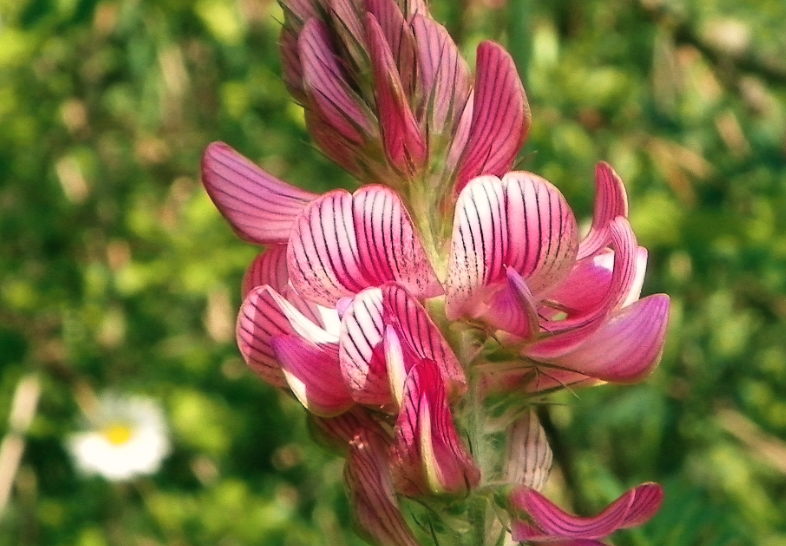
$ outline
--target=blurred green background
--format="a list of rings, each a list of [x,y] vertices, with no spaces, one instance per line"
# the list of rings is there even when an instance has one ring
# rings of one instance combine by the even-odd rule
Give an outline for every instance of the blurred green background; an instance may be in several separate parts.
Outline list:
[[[273,0],[0,0],[0,435],[13,436],[8,419],[16,386],[34,373],[42,388],[19,468],[0,468],[13,482],[12,495],[0,520],[0,545],[139,546],[354,545],[341,478],[342,463],[309,443],[300,406],[257,380],[238,357],[233,332],[241,275],[257,251],[236,239],[201,189],[198,170],[201,151],[211,140],[224,140],[281,178],[316,191],[352,182],[309,143],[301,112],[283,89],[276,43],[282,11]],[[577,510],[595,511],[628,487],[649,480],[663,482],[667,497],[661,513],[643,529],[616,535],[613,543],[632,545],[786,545],[786,105],[786,4],[781,0],[558,0],[553,2],[431,0],[435,16],[449,26],[472,63],[476,43],[489,37],[508,44],[515,54],[530,98],[534,122],[520,165],[557,183],[582,219],[591,216],[594,162],[608,159],[628,184],[634,229],[651,256],[645,293],[668,292],[673,302],[670,335],[661,367],[647,384],[631,387],[603,387],[560,398],[550,412],[557,434],[555,484],[564,483],[565,500]],[[171,424],[174,450],[157,475],[124,486],[76,474],[62,440],[80,425],[77,393],[85,388],[146,394],[162,401]]]

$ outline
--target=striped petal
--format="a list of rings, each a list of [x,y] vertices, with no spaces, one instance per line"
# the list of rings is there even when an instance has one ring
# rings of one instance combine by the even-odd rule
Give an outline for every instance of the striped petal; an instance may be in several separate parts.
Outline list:
[[[392,166],[400,172],[411,176],[425,164],[428,152],[425,138],[408,103],[407,94],[399,75],[393,55],[378,21],[372,14],[368,13],[365,20],[369,54],[372,66],[375,84],[377,107],[383,142],[386,154]]]
[[[326,0],[332,21],[331,27],[340,39],[341,43],[348,53],[355,67],[364,72],[368,65],[365,31],[359,12],[358,0]]]
[[[437,362],[451,397],[466,391],[466,381],[460,363],[420,302],[403,287],[395,283],[388,283],[379,289],[375,288],[366,290],[356,296],[342,317],[339,352],[345,379],[358,403],[370,405],[387,406],[395,402],[400,404],[400,396],[396,396],[393,387],[398,384],[390,374],[390,356],[385,347],[386,330],[392,329],[392,343],[397,343],[400,349],[404,376],[417,363],[425,358]]]
[[[360,430],[353,439],[345,466],[345,476],[356,528],[359,534],[372,544],[383,546],[419,546],[401,513],[392,483],[387,454],[388,442],[383,436],[367,430]]]
[[[322,417],[332,417],[347,411],[354,403],[340,373],[337,344],[313,344],[296,335],[281,335],[271,338],[271,345],[284,373],[287,382],[292,392],[308,411]]]
[[[610,243],[609,225],[617,216],[628,217],[628,203],[626,190],[623,182],[614,170],[606,162],[601,162],[595,168],[595,198],[593,219],[589,234],[582,240],[579,250],[579,259],[594,255]]]
[[[420,73],[420,82],[424,101],[429,136],[439,135],[448,130],[452,130],[463,113],[470,91],[470,73],[467,65],[446,29],[431,18],[421,15],[416,15],[411,19],[417,46],[418,66]]]
[[[459,193],[469,181],[478,176],[488,174],[500,176],[510,169],[526,138],[531,120],[530,110],[525,93],[512,58],[500,45],[492,42],[482,42],[477,51],[477,73],[475,81],[474,109],[468,142],[463,154],[456,178],[456,192]]]
[[[279,244],[269,246],[257,256],[247,270],[244,277],[242,285],[242,295],[244,299],[252,289],[258,286],[269,285],[276,291],[280,293],[284,292],[288,284],[288,275],[286,257],[287,254],[286,245]]]
[[[501,180],[491,176],[479,177],[468,185],[459,197],[456,207],[449,269],[446,292],[447,297],[446,312],[451,321],[463,316],[479,317],[486,313],[489,299],[507,284],[507,269],[512,268],[521,276],[536,299],[563,280],[569,273],[574,262],[578,244],[575,218],[560,192],[546,180],[529,173],[509,173]]]
[[[262,170],[224,143],[214,142],[207,147],[202,158],[202,180],[208,194],[221,213],[240,237],[250,242],[260,244],[287,242],[293,222],[309,202],[313,201],[318,195],[297,188],[281,181]]]
[[[366,409],[356,406],[349,410],[335,417],[320,417],[313,414],[307,414],[307,424],[312,437],[321,445],[341,456],[346,458],[349,453],[351,442],[360,431],[373,431],[381,435],[385,433],[382,427],[374,420]]]
[[[465,494],[480,482],[480,473],[471,456],[463,446],[453,423],[440,370],[433,361],[423,360],[411,369],[404,387],[403,403],[395,426],[395,442],[391,454],[395,484],[398,491],[408,496],[443,494],[456,495]]]
[[[304,87],[313,101],[312,107],[317,109],[319,114],[340,137],[350,142],[357,144],[364,142],[366,136],[374,133],[373,126],[369,120],[369,114],[361,106],[361,101],[351,90],[337,58],[333,54],[328,26],[319,19],[313,18],[307,22],[299,38],[299,48],[302,65]]]
[[[542,349],[536,358],[529,350],[527,355],[560,367],[578,372],[605,381],[620,383],[631,383],[640,381],[650,373],[658,364],[664,345],[669,313],[669,297],[662,294],[657,294],[638,301],[613,313],[602,325],[571,350],[556,357],[549,358]]]
[[[534,411],[530,410],[509,427],[507,435],[504,476],[508,484],[519,484],[538,491],[545,485],[551,469],[553,456],[546,434]]]
[[[394,0],[365,0],[365,5],[367,12],[373,14],[380,27],[395,61],[396,66],[405,95],[410,99],[414,93],[417,62],[415,47],[415,38],[411,29],[404,17],[400,8]]]
[[[296,33],[285,26],[283,26],[279,38],[279,50],[281,58],[282,68],[282,78],[288,90],[297,101],[302,103],[305,102],[305,96],[303,88],[303,73],[298,44],[298,37]]]
[[[333,307],[339,299],[353,295],[368,287],[379,286],[389,281],[398,281],[418,298],[431,297],[441,294],[442,289],[427,258],[411,220],[398,195],[388,187],[369,185],[361,188],[352,195],[343,190],[332,191],[308,206],[296,222],[291,235],[288,254],[290,280],[298,293],[323,305]]]
[[[382,290],[375,287],[364,291],[357,295],[342,316],[340,335],[339,356],[343,377],[351,392],[354,400],[358,403],[370,406],[386,407],[393,403],[381,335],[385,327],[382,318]]]
[[[306,317],[281,295],[268,285],[251,289],[241,306],[237,324],[237,340],[240,351],[248,365],[267,382],[278,387],[286,387],[287,383],[271,344],[272,337],[296,334],[316,344],[336,343],[338,339],[321,328]]]
[[[514,521],[512,527],[512,538],[516,541],[550,541],[570,539],[589,540],[604,538],[619,529],[640,525],[651,518],[658,510],[662,504],[663,494],[661,486],[653,483],[647,483],[628,491],[595,517],[584,518],[566,513],[539,493],[529,488],[517,488],[510,496],[511,505],[517,510],[527,513],[534,524],[529,524],[519,521]]]

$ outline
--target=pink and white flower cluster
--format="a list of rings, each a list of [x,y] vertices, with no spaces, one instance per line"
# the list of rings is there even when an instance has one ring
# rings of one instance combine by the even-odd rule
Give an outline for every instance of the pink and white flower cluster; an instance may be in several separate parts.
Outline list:
[[[422,0],[290,0],[284,4],[286,17],[281,39],[286,84],[304,107],[310,131],[324,152],[365,184],[353,193],[338,189],[319,196],[276,179],[221,142],[208,146],[202,165],[204,185],[219,210],[243,239],[265,247],[246,273],[237,331],[239,348],[250,367],[268,383],[292,393],[313,416],[314,430],[347,457],[346,476],[359,530],[375,545],[418,545],[398,503],[401,498],[456,500],[505,490],[513,541],[593,544],[616,529],[641,524],[656,512],[663,496],[659,486],[648,483],[630,491],[595,518],[581,519],[564,513],[536,492],[546,480],[552,457],[544,432],[527,402],[559,388],[641,381],[657,366],[664,343],[669,307],[667,295],[639,298],[648,255],[631,230],[625,186],[608,164],[597,165],[595,210],[590,232],[581,238],[575,217],[559,189],[536,174],[510,170],[530,127],[528,102],[510,56],[498,45],[487,41],[479,46],[474,80],[446,30],[431,18]],[[495,421],[507,441],[501,464],[481,448],[492,429],[483,414],[483,399],[502,393],[516,399],[508,420]]]

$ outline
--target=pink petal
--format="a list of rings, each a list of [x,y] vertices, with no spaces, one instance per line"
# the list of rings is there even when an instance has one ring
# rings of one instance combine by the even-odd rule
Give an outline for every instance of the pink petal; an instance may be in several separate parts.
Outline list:
[[[457,113],[459,117],[450,146],[446,163],[446,172],[453,172],[461,159],[463,153],[469,139],[474,113],[474,91],[470,90],[468,97],[462,111]]]
[[[323,7],[323,0],[289,0],[281,5],[285,14],[286,21],[293,26],[298,32],[307,20],[313,17],[318,17],[320,8]]]
[[[453,128],[463,114],[470,91],[470,71],[458,49],[445,28],[429,17],[417,14],[411,19],[417,46],[418,64],[420,71],[420,80],[427,116],[429,135],[438,135]]]
[[[393,190],[383,186],[367,185],[355,192],[354,196],[343,190],[332,191],[308,206],[295,224],[290,240],[288,255],[290,279],[297,292],[325,306],[333,307],[341,297],[351,296],[368,287],[379,286],[388,281],[397,281],[418,297],[432,297],[440,294],[442,289],[433,271],[410,218],[399,197]]]
[[[252,288],[241,306],[237,324],[237,340],[240,351],[249,366],[266,381],[278,387],[283,387],[287,384],[271,344],[271,339],[276,336],[296,334],[316,344],[337,343],[337,338],[325,331],[306,317],[281,295],[268,285]]]
[[[305,111],[306,127],[313,140],[325,155],[349,173],[360,179],[364,179],[364,172],[357,160],[362,156],[361,147],[354,143],[338,136],[332,125],[315,109]]]
[[[574,391],[580,388],[585,388],[597,385],[602,381],[574,371],[550,368],[544,366],[538,368],[532,373],[527,382],[525,389],[527,393],[546,393],[553,390],[559,390],[567,388]]]
[[[361,430],[356,435],[351,444],[350,452],[345,465],[345,479],[349,490],[350,502],[354,510],[355,523],[359,534],[373,544],[381,546],[419,546],[402,515],[393,489],[387,454],[388,446],[386,439],[380,435],[366,430]]]
[[[503,287],[490,299],[488,305],[490,311],[483,316],[484,321],[494,329],[506,331],[522,338],[530,338],[538,334],[540,327],[538,314],[534,298],[526,282],[517,271],[512,268],[507,268],[508,285]]]
[[[499,289],[500,283],[507,282],[507,267],[518,272],[536,298],[556,285],[568,275],[573,264],[578,246],[576,221],[564,198],[556,188],[545,180],[529,173],[508,173],[501,181],[495,177],[487,176],[476,178],[460,194],[456,207],[446,293],[447,297],[446,312],[449,319],[454,320],[463,315],[478,316],[479,304]]]
[[[357,295],[342,316],[339,351],[342,373],[355,401],[360,404],[383,407],[389,405],[393,402],[382,343],[382,333],[384,326],[382,319],[382,291],[376,288],[363,291]]]
[[[606,162],[601,162],[595,168],[595,182],[596,190],[593,219],[590,231],[586,237],[581,243],[579,250],[579,259],[593,255],[609,244],[609,225],[617,216],[628,217],[628,208],[627,193],[623,182],[614,170]]]
[[[348,52],[355,68],[364,72],[368,65],[365,32],[359,13],[359,0],[327,0],[330,15],[333,23],[331,26]]]
[[[304,86],[313,101],[312,107],[317,108],[321,116],[339,136],[352,143],[359,144],[365,141],[367,135],[374,134],[374,128],[369,120],[370,114],[361,106],[362,102],[349,87],[338,61],[332,52],[329,30],[322,20],[314,18],[307,22],[299,38],[299,48],[302,65]]]
[[[408,19],[417,14],[425,15],[429,14],[427,3],[425,0],[396,0],[402,12]]]
[[[505,481],[510,484],[519,484],[538,491],[544,486],[550,473],[553,457],[545,432],[534,411],[530,410],[523,416],[513,423],[509,429],[507,435],[505,462]]]
[[[568,316],[565,320],[545,322],[543,327],[554,335],[533,344],[527,350],[528,355],[538,360],[553,361],[562,355],[568,353],[581,344],[598,329],[612,311],[628,300],[640,281],[638,244],[626,218],[618,217],[610,224],[610,232],[613,250],[613,264],[610,280],[597,286],[586,286],[585,291],[594,289],[604,294],[595,307],[582,314],[576,314],[574,309],[567,308]],[[587,283],[599,280],[596,275],[577,280],[576,283]]]
[[[369,53],[373,70],[379,119],[385,151],[392,166],[402,173],[412,175],[424,165],[428,152],[425,139],[409,106],[405,89],[400,79],[394,59],[378,21],[372,14],[368,13],[365,20]]]
[[[574,539],[585,540],[599,539],[607,536],[619,529],[639,525],[652,517],[660,507],[662,500],[662,489],[658,484],[647,483],[628,491],[595,517],[583,518],[566,513],[539,493],[531,489],[525,488],[516,489],[511,495],[510,499],[512,506],[521,511],[526,512],[533,521],[535,525],[514,526],[512,539],[519,541],[536,541],[562,539]]]
[[[415,38],[400,9],[395,0],[364,0],[367,12],[373,14],[380,27],[395,61],[397,70],[400,77],[402,87],[407,97],[411,98],[414,93],[417,62],[415,47]]]
[[[662,353],[668,321],[669,309],[669,299],[667,295],[657,294],[643,299],[617,311],[595,331],[570,352],[548,360],[549,363],[606,381],[618,383],[631,383],[643,380],[657,365]]]
[[[440,369],[433,361],[423,360],[410,370],[404,389],[403,403],[395,426],[395,442],[392,453],[394,478],[399,491],[410,496],[437,494],[465,494],[480,481],[480,473],[471,456],[464,448],[453,423]]]
[[[380,425],[373,419],[365,408],[355,406],[349,410],[335,417],[320,417],[313,414],[308,414],[308,424],[311,435],[317,442],[335,452],[345,458],[349,455],[350,444],[357,434],[364,430],[376,432],[381,435],[385,433]]]
[[[290,389],[307,410],[322,417],[331,417],[347,411],[354,403],[347,388],[344,384],[339,365],[337,344],[315,345],[296,335],[281,335],[271,338],[271,345],[281,366]]]
[[[317,195],[294,187],[275,178],[262,170],[224,143],[214,142],[207,147],[202,159],[202,178],[204,186],[215,205],[242,239],[260,244],[287,242],[293,222],[307,204],[315,199]]]
[[[303,91],[303,74],[298,47],[298,39],[297,34],[285,26],[283,26],[279,38],[279,51],[281,56],[282,66],[282,78],[288,90],[298,102],[305,103],[305,95]]]
[[[466,381],[460,363],[420,302],[403,287],[394,283],[388,283],[380,289],[368,289],[358,295],[342,317],[340,356],[344,376],[358,403],[385,406],[395,401],[390,388],[390,378],[383,348],[386,327],[392,326],[398,342],[403,346],[404,372],[408,372],[415,363],[427,358],[438,363],[443,379],[447,382],[451,396],[461,393],[466,390]]]
[[[285,388],[287,383],[270,343],[273,336],[294,333],[291,324],[279,304],[274,290],[268,286],[262,286],[252,290],[246,298],[241,307],[237,324],[237,341],[240,352],[251,369],[259,375],[267,382],[277,387]]]
[[[468,142],[463,154],[457,174],[456,190],[458,194],[469,181],[478,176],[488,174],[500,176],[510,169],[516,156],[526,139],[531,119],[528,102],[512,58],[501,46],[492,42],[482,42],[477,51],[477,69],[473,118]]]
[[[288,277],[286,257],[287,252],[286,245],[280,244],[275,244],[269,246],[258,255],[247,270],[244,277],[242,287],[242,296],[245,298],[248,293],[255,287],[265,285],[269,285],[276,291],[280,293],[284,292],[288,284]]]

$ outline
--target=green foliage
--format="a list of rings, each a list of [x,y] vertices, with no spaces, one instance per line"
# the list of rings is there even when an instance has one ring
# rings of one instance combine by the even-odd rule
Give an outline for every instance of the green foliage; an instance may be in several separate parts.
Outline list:
[[[11,432],[6,420],[19,379],[37,371],[43,388],[9,504],[0,521],[0,545],[356,545],[341,482],[341,462],[310,443],[300,405],[257,380],[236,354],[233,331],[242,273],[256,250],[236,239],[200,188],[200,153],[211,140],[224,140],[280,177],[317,192],[352,182],[310,144],[300,109],[289,98],[281,81],[276,39],[282,12],[274,1],[0,0],[0,434]],[[617,544],[786,545],[786,464],[786,380],[786,41],[783,2],[566,0],[550,3],[433,0],[434,11],[460,39],[470,60],[478,41],[489,37],[512,44],[530,99],[534,122],[520,165],[556,182],[584,221],[592,211],[592,171],[596,160],[609,160],[629,186],[633,228],[650,253],[645,293],[668,292],[673,303],[670,337],[660,369],[645,386],[599,388],[562,397],[548,411],[559,439],[552,488],[565,505],[589,513],[641,481],[663,481],[667,495],[663,511],[645,528],[614,537]],[[77,475],[62,442],[80,424],[79,391],[85,389],[144,393],[164,401],[175,445],[160,474],[129,486]]]

